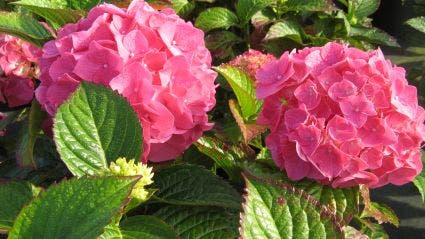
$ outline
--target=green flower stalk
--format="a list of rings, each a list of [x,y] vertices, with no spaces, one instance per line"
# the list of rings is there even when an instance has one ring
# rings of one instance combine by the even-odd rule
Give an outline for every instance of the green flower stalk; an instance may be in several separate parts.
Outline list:
[[[112,162],[109,167],[110,171],[113,175],[122,176],[142,176],[140,180],[135,185],[130,196],[137,199],[141,201],[145,201],[149,198],[150,192],[144,188],[153,183],[152,178],[153,178],[152,167],[148,167],[147,164],[139,163],[135,163],[133,159],[128,161],[124,158],[117,158],[116,162]]]

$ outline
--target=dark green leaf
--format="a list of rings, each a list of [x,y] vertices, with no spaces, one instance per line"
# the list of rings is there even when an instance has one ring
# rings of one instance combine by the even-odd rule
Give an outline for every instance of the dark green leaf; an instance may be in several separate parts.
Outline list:
[[[124,239],[133,239],[137,238],[150,239],[177,239],[178,237],[170,225],[167,224],[163,221],[156,217],[147,215],[138,215],[131,217],[127,218],[120,223],[121,232]]]
[[[57,29],[61,27],[67,23],[72,23],[77,22],[83,15],[84,17],[84,12],[77,10],[66,9],[54,8],[41,7],[33,1],[25,0],[21,0],[13,3],[25,8],[34,13],[46,19],[53,28]]]
[[[282,8],[283,11],[323,11],[333,9],[334,6],[331,3],[331,1],[325,0],[288,0],[286,1],[284,0],[278,8]]]
[[[184,239],[230,239],[237,238],[238,234],[238,224],[239,216],[238,212],[228,211],[222,208],[212,207],[192,207],[172,206],[162,207],[162,208],[153,215],[157,217],[165,221],[165,222],[173,227],[179,238]]]
[[[227,65],[223,65],[215,69],[225,78],[232,88],[237,98],[245,121],[248,121],[251,117],[255,117],[258,113],[261,108],[262,102],[257,100],[254,86],[254,80],[249,77],[246,73],[235,67]]]
[[[197,165],[175,165],[155,173],[153,180],[154,182],[154,187],[159,189],[156,195],[161,202],[178,205],[205,206],[218,206],[239,209],[241,202],[241,195],[232,187],[226,182],[217,176],[214,175],[209,171]]]
[[[232,32],[228,31],[219,31],[208,34],[205,39],[207,48],[212,50],[216,50],[222,48],[224,48],[228,46],[232,46],[234,44],[242,41],[242,39]]]
[[[19,164],[24,167],[30,167],[37,168],[34,160],[34,148],[36,140],[38,134],[41,130],[41,126],[44,119],[46,115],[44,111],[42,111],[41,107],[37,101],[33,100],[27,122],[25,124],[23,128],[21,128],[21,135],[18,146],[16,154],[17,159]]]
[[[73,174],[79,176],[87,174],[94,174],[107,168],[108,163],[115,160],[119,157],[124,157],[128,159],[140,159],[142,148],[142,130],[136,114],[126,100],[111,90],[99,85],[83,82],[73,94],[70,99],[60,106],[54,120],[54,126],[55,142],[62,159]]]
[[[6,13],[4,12],[0,12],[0,32],[2,32],[16,36],[33,44],[40,47],[46,42],[52,38],[52,36],[47,29],[43,26],[35,19],[31,17],[13,12]]]
[[[417,30],[422,32],[425,33],[425,17],[423,16],[421,17],[413,18],[408,20],[406,23],[408,25],[416,29]]]
[[[56,9],[68,9],[79,10],[88,11],[101,2],[101,0],[19,0],[19,3],[22,4],[41,7],[41,8]]]
[[[302,29],[297,23],[290,21],[283,20],[283,21],[278,22],[271,26],[264,39],[265,40],[269,40],[281,38],[288,38],[293,40],[298,43],[302,44],[302,37],[303,31]]]
[[[349,20],[355,24],[360,23],[358,22],[363,22],[364,18],[365,18],[373,14],[379,8],[380,4],[380,0],[349,0],[348,3],[348,16]]]
[[[273,1],[275,0],[238,0],[238,1],[236,5],[236,11],[242,25],[243,25],[249,22],[251,18],[252,16],[253,18],[254,14],[270,5],[275,2]]]
[[[246,183],[247,196],[244,205],[244,212],[241,219],[241,237],[245,239],[268,238],[272,239],[279,238],[342,238],[341,229],[332,216],[320,203],[303,190],[292,187],[288,185],[263,181],[247,178]]]
[[[22,208],[26,205],[38,194],[38,190],[28,182],[9,182],[0,184],[0,232],[6,232],[10,230],[15,220]]]
[[[87,178],[75,179],[63,182],[58,185],[50,187],[46,192],[42,194],[20,212],[9,234],[10,239],[20,238],[49,239],[55,239],[59,238],[64,239],[93,239],[100,235],[104,227],[107,226],[111,219],[119,210],[128,199],[128,196],[138,179],[134,177],[107,177],[103,178]]]
[[[413,182],[414,184],[418,189],[420,194],[421,194],[422,200],[425,204],[425,174],[423,170],[421,173],[421,174],[416,177]]]
[[[391,36],[385,32],[379,29],[375,28],[353,27],[352,27],[350,32],[350,36],[354,38],[367,41],[371,43],[385,45],[393,47],[397,47],[401,46],[397,43],[396,39]]]
[[[225,170],[229,177],[233,179],[240,177],[240,171],[237,167],[235,157],[232,153],[230,148],[223,142],[216,138],[206,136],[202,136],[195,144],[195,145],[201,153],[202,153],[213,159],[217,166]]]
[[[223,29],[227,29],[230,27],[238,24],[238,17],[231,11],[226,8],[218,7],[213,7],[201,12],[195,22],[195,26],[205,31],[210,31],[210,30],[222,28]]]

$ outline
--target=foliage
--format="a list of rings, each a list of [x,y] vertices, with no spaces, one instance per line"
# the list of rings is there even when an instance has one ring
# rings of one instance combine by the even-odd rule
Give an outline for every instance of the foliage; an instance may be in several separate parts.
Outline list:
[[[178,15],[204,31],[206,46],[212,54],[214,69],[218,74],[216,93],[217,106],[209,114],[209,121],[215,124],[213,129],[207,132],[180,156],[171,162],[153,163],[139,162],[144,152],[142,125],[134,109],[125,98],[103,85],[82,82],[77,89],[58,109],[54,117],[50,118],[35,100],[29,105],[12,108],[0,103],[0,233],[12,238],[88,238],[115,239],[145,238],[149,239],[172,238],[230,239],[241,238],[389,238],[381,222],[399,226],[398,212],[381,203],[372,201],[367,187],[336,188],[307,179],[293,181],[273,163],[270,150],[265,146],[266,128],[256,121],[264,103],[256,97],[256,75],[227,63],[250,48],[280,56],[283,51],[310,46],[321,46],[331,41],[347,44],[365,50],[382,47],[394,63],[404,65],[409,73],[409,82],[418,87],[420,104],[425,104],[425,45],[411,43],[408,36],[394,36],[375,26],[374,19],[384,1],[376,0],[161,0],[148,0],[152,7],[159,10],[169,7],[174,9]],[[66,24],[79,21],[97,4],[107,2],[126,8],[131,0],[54,0],[0,1],[0,32],[11,34],[40,47],[58,35],[58,30]],[[421,39],[425,33],[425,4],[413,1],[417,12],[403,18],[405,28]],[[425,176],[423,172],[413,180],[425,202]],[[406,0],[405,8],[413,4]],[[0,68],[0,78],[5,77]],[[37,76],[33,81],[38,85]]]

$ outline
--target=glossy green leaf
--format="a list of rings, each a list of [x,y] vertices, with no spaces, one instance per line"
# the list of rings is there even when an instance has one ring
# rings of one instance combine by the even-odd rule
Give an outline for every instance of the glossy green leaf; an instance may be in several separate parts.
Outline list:
[[[295,186],[305,191],[318,201],[324,206],[328,208],[330,212],[336,216],[336,220],[340,223],[344,224],[348,224],[350,219],[355,215],[359,214],[359,191],[358,187],[344,188],[337,188],[335,189],[329,186],[319,184],[311,180],[304,180],[294,183]]]
[[[362,22],[363,19],[373,14],[379,8],[380,4],[380,0],[349,0],[348,3],[348,14],[350,21],[354,23],[355,24],[359,22]]]
[[[329,2],[331,1],[323,0],[279,0],[281,3],[277,6],[283,11],[322,11],[329,10],[333,8],[333,5]]]
[[[390,46],[393,47],[397,47],[401,46],[397,43],[396,39],[387,33],[379,29],[375,28],[353,27],[351,27],[350,34],[350,36],[356,39],[367,41],[371,43]]]
[[[406,22],[406,24],[416,29],[417,30],[422,32],[425,33],[425,17],[423,16],[419,17],[410,19]]]
[[[255,117],[258,113],[261,108],[262,102],[257,100],[254,86],[254,80],[249,77],[246,73],[235,67],[228,65],[224,65],[214,68],[225,78],[232,88],[238,100],[244,120],[248,121],[251,117]]]
[[[176,13],[182,17],[188,16],[194,9],[195,7],[195,3],[192,2],[187,0],[170,0],[171,4],[171,6],[176,12]]]
[[[238,0],[236,7],[237,16],[239,17],[240,21],[241,24],[245,24],[249,22],[252,16],[253,18],[254,14],[270,5],[275,2],[273,1],[275,0]]]
[[[269,180],[275,180],[302,190],[316,200],[330,212],[336,221],[342,225],[346,225],[353,216],[359,214],[360,196],[359,189],[358,187],[344,188],[337,188],[335,189],[328,185],[323,185],[308,179],[300,180],[295,182],[290,180],[279,171],[273,168],[267,168],[265,165],[257,163],[245,163],[244,168],[250,176],[251,175]]]
[[[70,9],[87,11],[91,10],[94,6],[98,5],[101,1],[102,0],[19,0],[19,4],[22,4],[34,6],[38,6],[42,8],[55,9]]]
[[[44,111],[43,112],[40,105],[37,101],[33,100],[30,110],[29,114],[28,119],[25,123],[23,128],[21,128],[20,137],[16,154],[17,159],[19,164],[24,167],[29,167],[36,168],[34,157],[34,148],[36,140],[38,134],[41,130],[42,123],[46,115]]]
[[[119,227],[114,223],[112,223],[108,225],[103,229],[103,233],[96,239],[123,239],[123,236],[121,231]]]
[[[119,157],[124,157],[128,159],[140,159],[142,148],[142,130],[136,114],[126,100],[111,90],[99,85],[83,82],[73,94],[70,99],[60,106],[54,120],[54,136],[58,151],[62,159],[73,174],[79,176],[87,174],[91,175],[106,169],[109,162],[114,161]]]
[[[65,9],[53,8],[41,7],[32,1],[24,0],[19,1],[13,3],[27,9],[32,12],[46,19],[51,26],[55,29],[58,29],[67,23],[72,23],[77,22],[80,18],[84,16],[84,12],[77,10]]]
[[[22,15],[18,13],[12,12],[0,12],[0,32],[7,33],[16,36],[33,44],[40,47],[46,42],[52,38],[52,36],[47,29],[43,26],[35,19],[26,15]]]
[[[236,161],[237,157],[232,153],[230,148],[223,142],[217,138],[210,137],[204,136],[196,141],[195,145],[199,151],[214,160],[215,164],[219,167],[225,170],[225,171],[229,176],[230,178],[235,179],[240,177],[240,171],[236,165]]]
[[[302,29],[297,23],[290,21],[283,20],[283,21],[278,22],[271,26],[266,35],[264,39],[269,40],[281,38],[288,38],[293,40],[298,43],[302,43],[302,37],[303,31]]]
[[[134,239],[138,238],[149,239],[177,239],[178,237],[172,227],[160,219],[156,217],[148,215],[136,215],[138,216],[129,217],[123,220],[120,224],[121,231],[123,239]]]
[[[418,189],[420,194],[421,194],[422,200],[425,204],[425,174],[423,170],[420,174],[415,178],[413,182],[414,184]]]
[[[226,8],[218,7],[213,7],[201,12],[195,22],[195,26],[205,31],[209,31],[215,29],[227,29],[230,27],[238,24],[238,17],[231,11]]]
[[[225,209],[216,207],[194,207],[172,206],[163,207],[153,214],[173,227],[174,230],[180,239],[228,239],[237,238],[238,234],[238,229],[239,213],[236,211],[229,211]]]
[[[33,239],[55,239],[59,238],[64,239],[91,239],[95,238],[101,234],[104,227],[108,225],[113,217],[128,200],[128,196],[139,178],[131,177],[106,177],[102,178],[90,178],[72,179],[51,187],[34,200],[20,212],[10,232],[9,237],[11,239],[20,238]]]
[[[187,165],[177,165],[163,169],[155,173],[153,179],[155,188],[158,188],[158,192],[155,194],[160,202],[178,205],[205,206],[218,206],[239,209],[240,207],[242,197],[235,189],[226,182],[201,166],[195,165]]]
[[[244,206],[244,211],[241,220],[241,237],[245,239],[254,239],[261,238],[265,239],[288,238],[295,238],[299,239],[306,238],[342,238],[341,229],[339,225],[335,221],[333,216],[327,212],[326,208],[304,191],[284,184],[262,181],[246,178],[246,190],[247,194]]]
[[[34,186],[27,182],[11,181],[13,182],[9,182],[0,184],[0,232],[6,232],[10,230],[15,220],[22,208],[26,205],[37,195],[39,191]]]

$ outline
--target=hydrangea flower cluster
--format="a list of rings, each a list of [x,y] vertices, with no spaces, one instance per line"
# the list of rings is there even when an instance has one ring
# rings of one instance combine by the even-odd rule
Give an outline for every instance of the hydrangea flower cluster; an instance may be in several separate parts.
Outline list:
[[[45,44],[40,64],[41,69],[40,84],[35,96],[50,115],[54,115],[57,108],[76,88],[82,80],[102,84],[117,91],[127,99],[138,115],[143,128],[144,140],[144,149],[143,160],[157,162],[175,158],[201,136],[202,132],[211,128],[206,112],[212,109],[215,104],[215,83],[216,73],[211,70],[211,56],[204,43],[203,32],[177,16],[173,10],[168,9],[158,12],[142,0],[134,0],[126,10],[109,4],[103,4],[92,9],[86,18],[75,24],[68,24],[59,30],[56,39]]]
[[[252,78],[250,79],[255,79],[256,73],[263,65],[271,61],[276,60],[276,59],[273,55],[269,54],[264,54],[259,51],[251,49],[250,49],[237,57],[228,63],[230,65],[238,68],[247,73]]]
[[[27,42],[13,36],[4,34],[0,34],[0,102],[7,102],[9,107],[14,107],[27,104],[32,100],[34,93],[34,83],[32,77],[37,77],[37,70],[33,65],[38,62],[38,59],[41,55],[41,50]]]
[[[266,141],[275,162],[281,169],[285,169],[290,179],[297,180],[307,177],[325,184],[330,184],[334,187],[347,187],[364,183],[373,189],[390,183],[400,185],[411,181],[422,169],[420,147],[425,138],[425,110],[418,105],[416,87],[408,85],[403,68],[392,65],[390,61],[385,59],[380,50],[366,52],[340,44],[331,42],[324,46],[308,48],[298,51],[286,52],[277,60],[267,64],[257,72],[257,97],[265,100],[258,122],[267,125],[271,132]]]
[[[135,163],[133,159],[128,161],[124,158],[118,158],[115,162],[111,162],[109,168],[111,175],[124,176],[142,176],[139,180],[135,185],[131,193],[131,197],[138,199],[140,201],[145,201],[149,199],[150,193],[145,187],[153,183],[152,179],[153,177],[152,168],[147,166],[146,164],[140,163]]]

